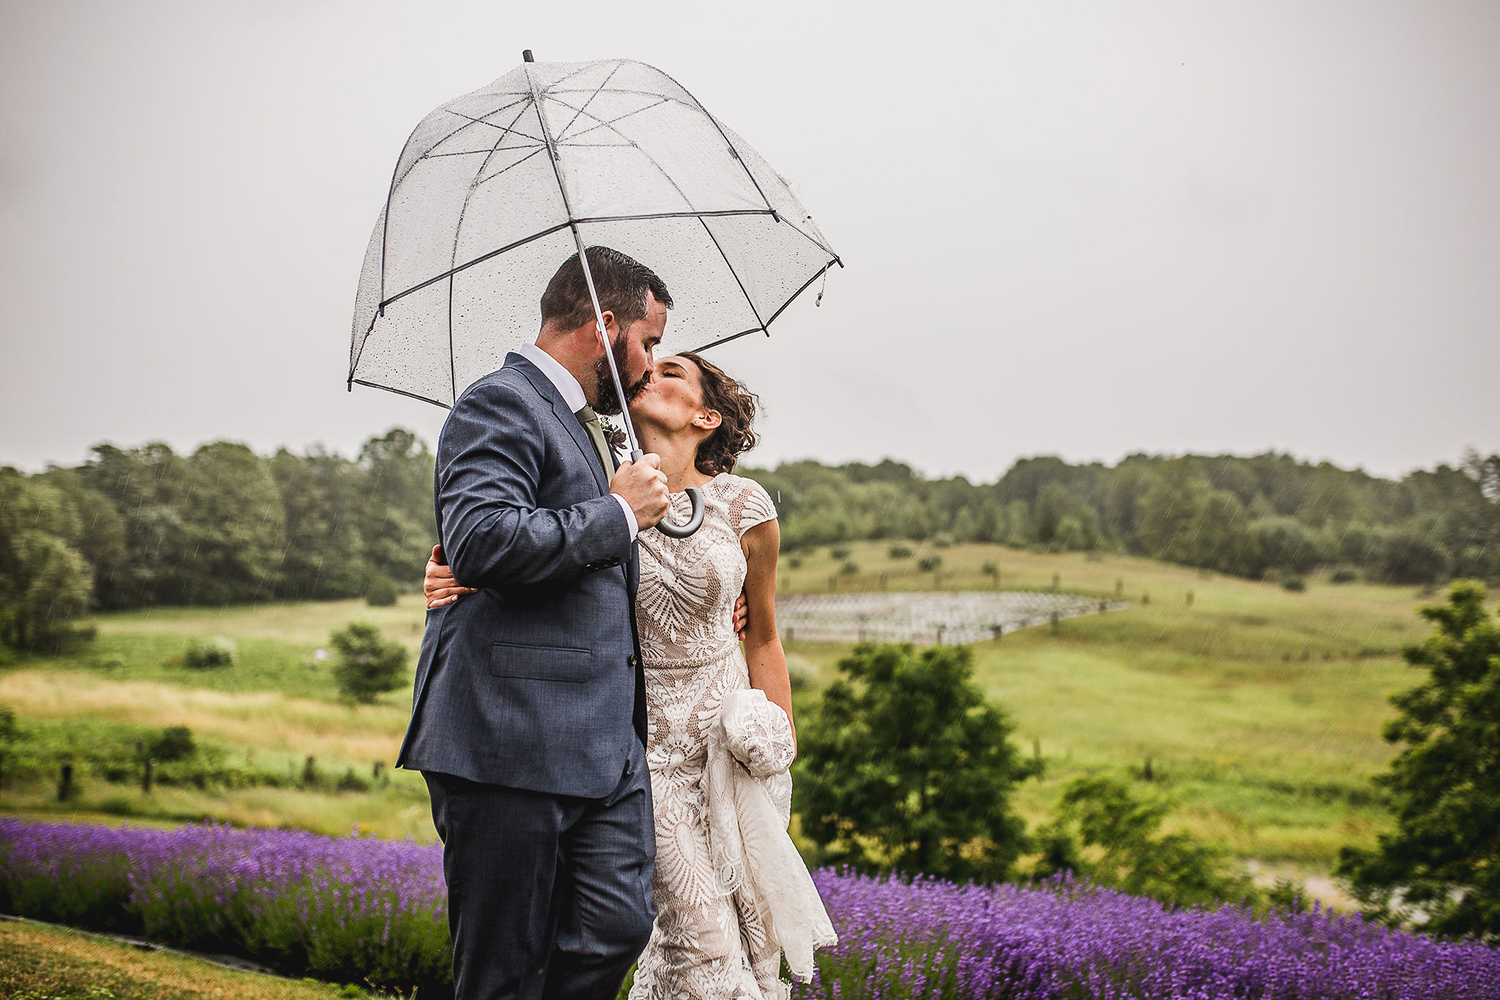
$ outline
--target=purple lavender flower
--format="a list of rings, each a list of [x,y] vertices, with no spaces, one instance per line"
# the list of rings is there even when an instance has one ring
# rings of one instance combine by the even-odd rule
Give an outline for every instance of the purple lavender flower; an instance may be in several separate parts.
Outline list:
[[[875,879],[824,869],[814,877],[841,937],[837,945],[820,953],[815,978],[793,988],[796,1000],[887,998],[990,1000],[1328,1000],[1363,997],[1385,1000],[1493,1000],[1500,997],[1500,950],[1477,944],[1444,942],[1321,911],[1257,918],[1244,908],[1181,909],[1062,878],[1040,886],[961,886],[932,879]],[[440,987],[449,980],[449,945],[440,847],[209,825],[163,830],[0,821],[0,906],[11,912],[86,926],[134,930],[178,945],[239,953],[292,972],[403,989]]]

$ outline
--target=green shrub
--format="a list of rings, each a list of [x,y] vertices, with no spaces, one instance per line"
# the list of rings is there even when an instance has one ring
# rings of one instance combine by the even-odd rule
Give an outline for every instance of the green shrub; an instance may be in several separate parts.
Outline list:
[[[846,560],[841,565],[838,572],[842,575],[853,575],[859,573],[859,566],[854,562]]]
[[[1448,575],[1450,559],[1448,552],[1435,538],[1435,531],[1425,531],[1415,524],[1407,524],[1383,536],[1376,550],[1376,574],[1387,582],[1397,584],[1423,584],[1434,585]]]
[[[151,744],[149,755],[162,762],[181,760],[189,757],[197,750],[189,726],[172,726],[163,730],[161,735]]]
[[[404,681],[408,651],[397,642],[385,640],[376,625],[355,621],[345,629],[331,633],[329,642],[339,655],[333,673],[342,693],[354,701],[367,704],[374,702],[381,693],[398,688]]]
[[[1287,591],[1300,593],[1306,591],[1306,581],[1300,574],[1290,570],[1283,570],[1279,575],[1280,586]]]
[[[196,642],[190,646],[183,656],[183,665],[195,669],[213,669],[233,666],[237,660],[237,647],[233,641],[224,637],[216,637],[209,640]]]
[[[895,544],[890,547],[888,551],[889,558],[895,560],[900,560],[910,558],[913,554],[913,550],[909,547],[903,544]]]
[[[1357,574],[1353,569],[1342,567],[1333,572],[1330,577],[1330,582],[1334,584],[1345,584],[1354,582],[1358,579]]]
[[[1161,799],[1137,799],[1128,783],[1106,776],[1086,776],[1071,781],[1064,792],[1057,818],[1037,833],[1042,855],[1032,874],[1039,878],[1065,871],[1133,895],[1145,895],[1171,905],[1188,906],[1256,899],[1257,893],[1248,877],[1235,871],[1222,851],[1201,845],[1182,833],[1160,834],[1160,828],[1169,806]]]
[[[850,551],[847,547],[839,546],[829,548],[829,553],[832,558],[838,560],[844,560],[849,556]]]
[[[942,564],[942,557],[934,555],[925,557],[918,561],[917,566],[918,570],[922,572],[932,572],[938,569]]]
[[[395,585],[388,577],[379,576],[371,579],[368,585],[365,596],[368,605],[374,607],[387,607],[394,606],[397,602],[398,593]]]

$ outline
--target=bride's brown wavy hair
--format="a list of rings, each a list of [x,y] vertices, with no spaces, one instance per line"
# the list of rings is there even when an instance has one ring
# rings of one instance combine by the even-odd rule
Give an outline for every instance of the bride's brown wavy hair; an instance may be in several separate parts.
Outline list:
[[[745,385],[696,353],[684,352],[680,356],[696,365],[700,373],[700,382],[704,406],[720,413],[721,423],[698,447],[695,464],[698,471],[710,476],[734,471],[739,455],[752,450],[758,441],[752,427],[760,400]]]

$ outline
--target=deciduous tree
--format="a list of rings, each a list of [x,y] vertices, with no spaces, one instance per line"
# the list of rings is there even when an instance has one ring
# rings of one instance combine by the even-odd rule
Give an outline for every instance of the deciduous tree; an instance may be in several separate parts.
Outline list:
[[[803,728],[795,789],[804,832],[822,846],[826,860],[870,871],[896,870],[955,878],[1003,879],[1026,844],[1023,822],[1010,810],[1009,799],[1014,785],[1039,770],[1031,760],[1022,758],[1008,740],[1013,727],[1002,711],[988,703],[971,678],[971,651],[966,647],[936,647],[917,652],[910,646],[862,645],[838,665],[844,677],[829,686],[815,715]]]
[[[1387,793],[1396,816],[1396,831],[1380,835],[1374,850],[1344,848],[1338,868],[1375,915],[1392,923],[1419,918],[1426,930],[1445,935],[1500,939],[1500,627],[1485,607],[1486,591],[1478,582],[1460,581],[1451,587],[1447,604],[1423,608],[1419,613],[1436,627],[1427,640],[1402,651],[1409,665],[1427,672],[1427,677],[1414,688],[1391,699],[1399,715],[1385,727],[1385,739],[1405,746],[1377,782]]]

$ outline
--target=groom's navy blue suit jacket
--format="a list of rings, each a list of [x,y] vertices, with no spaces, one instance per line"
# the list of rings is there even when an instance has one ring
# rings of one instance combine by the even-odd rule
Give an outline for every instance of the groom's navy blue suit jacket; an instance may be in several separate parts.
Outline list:
[[[416,675],[412,718],[397,765],[515,788],[582,797],[602,798],[618,786],[633,741],[645,740],[644,685],[633,612],[639,566],[620,503],[608,495],[608,481],[589,437],[550,380],[531,362],[513,352],[501,369],[476,382],[458,398],[438,440],[435,486],[438,531],[455,578],[480,592],[428,613]]]

